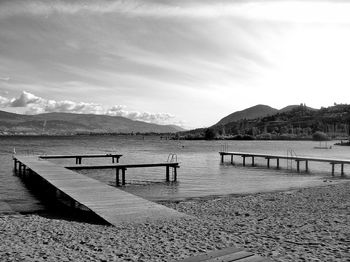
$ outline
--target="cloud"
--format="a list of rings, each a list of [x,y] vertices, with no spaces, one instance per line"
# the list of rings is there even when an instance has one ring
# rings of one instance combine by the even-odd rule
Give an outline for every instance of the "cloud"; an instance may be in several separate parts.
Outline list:
[[[10,77],[1,77],[0,75],[0,81],[9,81],[10,79]]]
[[[0,96],[0,107],[2,107],[2,108],[10,106],[11,102],[10,99],[6,98],[7,97]]]
[[[28,105],[28,110],[24,113],[29,114],[37,114],[42,113],[59,112],[69,113],[88,114],[102,114],[104,110],[103,109],[101,105],[93,103],[76,102],[70,101],[66,101],[44,100],[37,103],[33,103],[30,105]]]
[[[27,105],[34,104],[40,104],[44,103],[45,100],[41,98],[29,93],[25,91],[24,90],[20,96],[20,97],[12,99],[11,102],[11,107],[26,107]]]
[[[134,120],[145,121],[145,122],[161,124],[172,122],[170,121],[175,118],[175,116],[167,113],[151,113],[147,112],[129,111],[125,110],[125,106],[119,105],[117,105],[107,110],[106,114],[108,115],[115,116],[120,116],[128,118]]]
[[[23,91],[19,97],[10,99],[5,97],[0,96],[0,107],[4,108],[7,107],[25,107],[26,109],[25,114],[35,114],[55,112],[75,113],[82,114],[103,114],[113,116],[119,116],[128,118],[134,120],[142,121],[150,123],[163,124],[178,124],[182,122],[175,120],[175,116],[168,113],[155,113],[135,111],[128,111],[124,105],[116,105],[110,108],[106,108],[99,104],[95,103],[77,102],[66,100],[62,101],[50,100],[45,99],[25,91]]]
[[[62,101],[50,100],[45,99],[25,91],[23,91],[19,97],[11,99],[7,106],[12,107],[25,107],[28,109],[24,112],[27,114],[34,114],[54,112],[64,112],[75,113],[90,114],[88,113],[95,114],[100,114],[104,113],[104,109],[101,105],[93,103],[77,102],[66,100]]]

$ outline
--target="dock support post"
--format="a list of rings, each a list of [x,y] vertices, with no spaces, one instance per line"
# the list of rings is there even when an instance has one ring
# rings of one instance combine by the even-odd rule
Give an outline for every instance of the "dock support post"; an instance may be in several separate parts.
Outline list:
[[[126,168],[123,168],[122,171],[122,185],[123,185],[127,184],[125,182],[125,174]]]
[[[176,182],[177,180],[177,166],[174,166],[173,168],[174,174],[173,181]]]
[[[25,169],[28,171],[26,173],[25,171],[24,178],[26,178],[32,175],[32,170],[29,168]]]
[[[270,168],[270,158],[267,158],[267,167]]]
[[[309,172],[308,161],[307,159],[305,162],[305,172],[308,173]]]
[[[279,158],[276,159],[277,165],[277,169],[281,168],[280,167],[280,163]]]
[[[116,168],[116,186],[118,187],[120,185],[119,176],[119,168]]]
[[[300,172],[300,161],[296,160],[297,164],[297,172]]]
[[[24,164],[22,167],[22,173],[21,174],[22,178],[23,178],[26,172],[26,167]]]
[[[60,199],[61,195],[61,191],[57,189],[56,188],[55,193],[56,199]]]
[[[252,165],[254,168],[255,164],[255,159],[253,155],[252,157]]]
[[[22,176],[23,176],[25,169],[25,165],[21,163],[20,164],[20,168],[21,166],[19,175]]]
[[[14,172],[17,173],[17,159],[14,159]]]
[[[243,157],[243,166],[245,166],[245,161],[246,157],[245,156],[241,156]]]
[[[234,164],[233,160],[234,156],[232,154],[231,156],[231,164]]]
[[[344,176],[344,165],[342,162],[341,167],[341,176]]]
[[[221,154],[221,163],[224,163],[224,156],[225,155]]]
[[[115,163],[115,157],[112,156],[112,163]]]
[[[332,167],[332,176],[334,176],[335,170],[334,171],[335,167],[334,169],[335,163],[331,163]]]
[[[170,180],[169,170],[169,166],[166,166],[166,182],[169,182]]]

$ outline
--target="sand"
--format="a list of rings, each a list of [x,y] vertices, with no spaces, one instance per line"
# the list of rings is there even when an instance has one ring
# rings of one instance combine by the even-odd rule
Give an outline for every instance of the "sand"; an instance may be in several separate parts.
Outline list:
[[[191,200],[177,203],[164,203],[169,207],[193,216],[193,218],[184,218],[168,222],[159,222],[137,224],[129,223],[117,227],[46,218],[38,215],[0,215],[0,261],[168,261],[234,245],[277,261],[350,261],[350,182],[328,186],[273,193],[264,193],[245,196],[228,196],[216,198]]]

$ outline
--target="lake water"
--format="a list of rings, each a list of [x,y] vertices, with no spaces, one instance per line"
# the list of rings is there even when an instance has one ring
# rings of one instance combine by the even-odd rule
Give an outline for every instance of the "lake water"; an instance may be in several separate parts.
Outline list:
[[[22,180],[13,174],[12,152],[15,147],[17,154],[63,154],[86,153],[119,153],[123,155],[119,163],[138,163],[161,162],[166,161],[170,153],[175,153],[180,164],[178,171],[178,182],[165,183],[165,168],[128,169],[126,173],[127,185],[122,189],[153,201],[166,200],[176,200],[188,198],[230,194],[240,194],[289,189],[327,184],[325,177],[330,178],[331,166],[327,163],[309,163],[311,174],[297,173],[287,169],[287,161],[281,160],[280,164],[283,169],[275,170],[275,161],[271,160],[271,169],[266,169],[266,160],[257,158],[256,161],[257,167],[250,167],[249,159],[247,159],[248,166],[242,167],[240,158],[236,157],[237,165],[231,165],[227,156],[227,163],[221,165],[219,153],[223,144],[227,144],[229,151],[238,151],[287,155],[287,149],[292,149],[299,156],[308,156],[350,159],[350,147],[333,146],[330,150],[314,149],[319,143],[308,141],[185,141],[163,140],[158,136],[151,137],[147,136],[76,136],[74,137],[0,137],[0,202],[4,203],[14,210],[20,212],[32,212],[45,209],[40,198],[34,195],[24,184]],[[81,172],[107,184],[115,185],[115,170],[90,170]],[[83,159],[83,163],[109,163],[110,159]],[[54,161],[59,165],[75,164],[74,159]],[[350,173],[350,167],[345,166],[345,173]],[[335,175],[339,176],[339,169]],[[295,171],[295,162],[292,167]],[[329,145],[335,143],[330,141]],[[303,163],[300,170],[304,168]]]

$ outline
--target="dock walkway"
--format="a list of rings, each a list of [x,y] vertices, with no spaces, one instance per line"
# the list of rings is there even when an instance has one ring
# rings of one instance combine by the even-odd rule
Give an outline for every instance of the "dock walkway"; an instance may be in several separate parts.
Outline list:
[[[39,156],[39,158],[44,159],[64,159],[75,158],[76,160],[76,164],[81,164],[83,158],[105,158],[109,157],[112,159],[112,163],[118,163],[121,156],[123,155],[119,154],[75,154],[73,155],[43,155]]]
[[[55,190],[58,198],[62,196],[67,197],[71,200],[75,207],[82,205],[85,209],[89,210],[110,224],[116,226],[122,223],[141,223],[149,221],[167,221],[190,216],[159,204],[157,204],[113,187],[107,185],[81,174],[72,171],[66,168],[45,160],[39,156],[21,156],[13,155],[14,171],[21,176],[38,176]],[[231,248],[210,252],[204,255],[188,258],[182,261],[218,261],[257,262],[268,262],[269,260],[237,248],[231,247]],[[133,168],[142,167],[165,166],[168,170],[172,166],[175,170],[179,167],[177,163],[159,163],[155,164],[104,165],[104,168]],[[74,169],[80,169],[89,167],[80,165]],[[95,166],[90,166],[90,168],[98,168]]]
[[[262,154],[258,153],[240,152],[225,152],[221,151],[219,153],[221,157],[221,161],[223,164],[225,156],[231,156],[231,163],[234,164],[234,156],[239,156],[243,158],[243,166],[247,165],[246,164],[246,158],[251,158],[251,162],[253,167],[255,164],[255,158],[259,157],[267,159],[267,167],[270,168],[270,159],[276,159],[276,167],[280,169],[280,159],[293,160],[297,163],[297,172],[300,172],[300,162],[305,162],[305,171],[308,172],[309,170],[308,162],[329,162],[332,167],[332,177],[335,173],[335,165],[341,165],[341,175],[344,175],[344,164],[350,164],[350,159],[340,159],[322,158],[303,156],[290,156],[282,155]]]
[[[142,222],[150,220],[160,220],[173,219],[181,217],[189,217],[187,215],[161,205],[157,204],[103,183],[50,162],[36,156],[20,156],[14,155],[15,170],[21,175],[28,175],[26,176],[36,175],[52,186],[56,191],[57,196],[63,195],[69,198],[77,205],[82,205],[112,225],[117,225],[124,222]]]
[[[151,163],[129,164],[124,164],[102,165],[84,165],[66,166],[67,169],[75,170],[90,169],[116,169],[116,186],[120,186],[120,181],[119,172],[121,169],[122,173],[121,185],[125,185],[125,171],[130,168],[134,168],[155,167],[165,167],[166,169],[166,181],[169,182],[170,180],[170,168],[172,168],[173,172],[173,182],[177,182],[177,168],[179,168],[179,163],[175,162],[166,162],[162,163]]]

